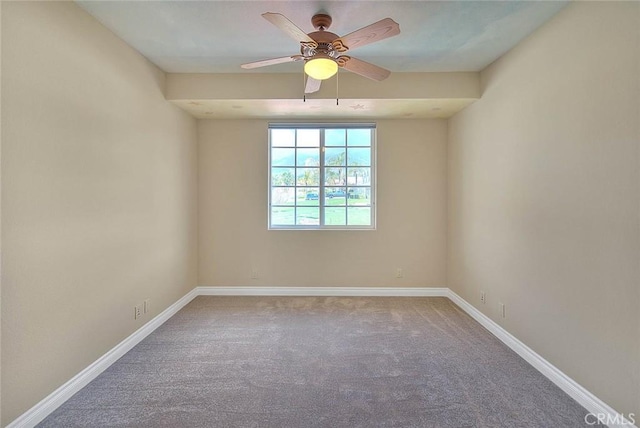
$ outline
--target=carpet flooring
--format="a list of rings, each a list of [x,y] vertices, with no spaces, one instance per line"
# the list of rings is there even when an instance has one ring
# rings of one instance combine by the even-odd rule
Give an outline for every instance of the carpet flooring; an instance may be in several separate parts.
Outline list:
[[[210,297],[199,296],[39,424],[39,427],[443,427],[584,427],[587,411],[446,298],[384,297]]]

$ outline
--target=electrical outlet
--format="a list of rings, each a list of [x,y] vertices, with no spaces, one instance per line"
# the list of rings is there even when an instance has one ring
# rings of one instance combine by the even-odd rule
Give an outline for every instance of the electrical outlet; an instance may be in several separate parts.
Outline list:
[[[256,269],[252,269],[250,272],[250,278],[253,279],[258,279],[258,271]]]
[[[149,312],[150,312],[150,303],[151,299],[146,299],[143,303],[143,313],[146,314]]]
[[[396,271],[396,278],[403,278],[403,270],[401,268],[397,268]]]
[[[502,318],[506,318],[506,309],[505,304],[501,303],[500,304],[500,313]]]
[[[139,319],[142,315],[142,309],[143,311],[142,305],[136,305],[134,308],[134,319]]]
[[[486,304],[486,292],[482,291],[481,292],[481,302],[484,304]]]

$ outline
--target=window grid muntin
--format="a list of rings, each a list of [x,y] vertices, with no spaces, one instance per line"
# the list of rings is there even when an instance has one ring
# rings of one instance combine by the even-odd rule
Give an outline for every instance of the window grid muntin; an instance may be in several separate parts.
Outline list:
[[[375,208],[376,170],[376,128],[374,124],[269,124],[269,196],[268,229],[312,230],[333,229],[356,230],[375,230],[376,224]],[[272,152],[273,148],[294,148],[294,165],[276,165],[295,168],[293,185],[273,185],[271,176],[272,170]],[[308,149],[310,146],[298,146],[298,133],[299,129],[319,129],[319,143],[318,166],[298,165],[298,149]],[[326,148],[335,149],[345,149],[345,163],[339,166],[346,170],[344,185],[327,185],[325,174],[327,165],[325,163],[325,152]],[[272,189],[282,187],[294,187],[294,205],[289,205],[274,204],[272,198]],[[272,142],[272,130],[283,129],[294,129],[295,139],[294,146],[278,145]],[[315,168],[318,173],[318,186],[308,186],[298,184],[297,175],[297,168]],[[298,224],[298,208],[308,208],[313,207],[318,209],[318,225]],[[327,188],[337,187],[343,188],[346,194],[344,204],[340,205],[331,205],[327,204],[325,192]],[[348,168],[367,168],[369,172],[368,184],[349,184]],[[293,208],[293,224],[272,224],[273,208],[285,209]],[[349,136],[349,130],[366,128],[369,132],[369,145],[350,145]],[[313,205],[306,204],[300,205],[297,196],[298,188],[317,188],[317,202]],[[369,148],[369,154],[366,165],[349,165],[349,149],[362,149]],[[342,208],[345,212],[344,225],[327,225],[326,208]],[[361,205],[349,202],[349,193],[350,189],[368,189],[369,203]],[[339,129],[344,131],[344,144],[339,146],[333,145],[326,145],[326,130]],[[368,209],[368,225],[349,224],[349,212],[355,213],[362,209]]]

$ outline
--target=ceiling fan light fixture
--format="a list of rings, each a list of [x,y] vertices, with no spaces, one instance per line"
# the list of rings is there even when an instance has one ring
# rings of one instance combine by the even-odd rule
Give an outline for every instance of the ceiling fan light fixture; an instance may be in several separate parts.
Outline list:
[[[317,57],[307,61],[304,67],[305,73],[312,78],[318,80],[325,80],[333,76],[337,73],[338,69],[338,65],[335,60],[328,57]]]

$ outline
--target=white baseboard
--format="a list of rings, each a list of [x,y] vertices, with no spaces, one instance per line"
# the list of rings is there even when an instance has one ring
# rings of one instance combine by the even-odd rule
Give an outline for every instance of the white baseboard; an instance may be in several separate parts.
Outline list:
[[[638,428],[628,420],[621,420],[623,416],[576,382],[538,354],[454,292],[449,289],[447,297],[510,348],[590,412],[596,415],[609,415],[608,421],[619,421],[619,424],[612,423],[607,426],[612,427]]]
[[[409,296],[448,297],[449,288],[444,287],[336,287],[246,287],[217,287],[201,286],[197,287],[198,295],[205,295],[209,296],[220,295],[249,296],[379,296],[396,297]]]
[[[620,421],[620,414],[543,358],[447,287],[268,287],[213,287],[201,286],[194,289],[105,354],[7,426],[7,428],[32,428],[36,425],[151,333],[197,296],[221,296],[225,295],[246,296],[382,296],[397,297],[408,296],[447,297],[505,344],[594,415],[610,415],[610,421]],[[609,427],[638,428],[626,419],[618,424],[610,424]]]
[[[6,428],[29,428],[34,427],[66,401],[90,382],[166,321],[197,296],[197,289],[193,289],[183,297],[169,307],[121,342],[71,379],[50,394],[26,412],[9,424]]]

